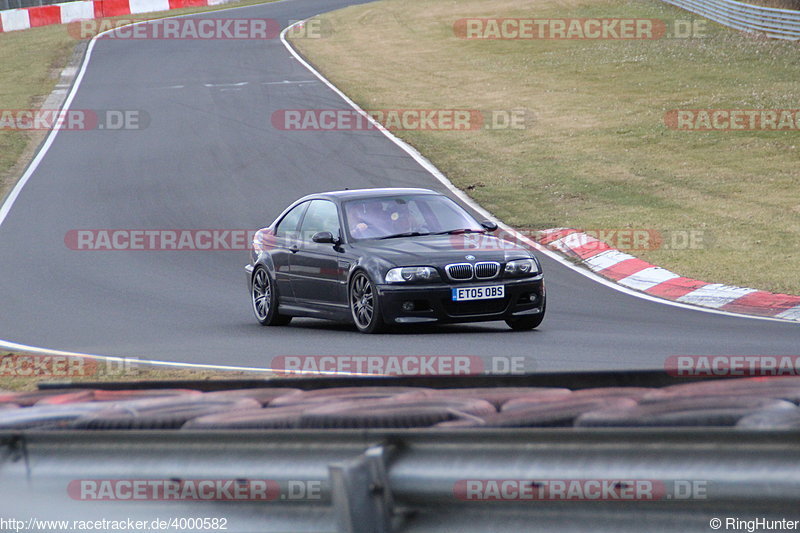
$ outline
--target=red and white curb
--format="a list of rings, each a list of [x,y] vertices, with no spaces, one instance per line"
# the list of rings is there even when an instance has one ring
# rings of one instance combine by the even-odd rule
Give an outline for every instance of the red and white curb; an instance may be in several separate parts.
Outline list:
[[[220,5],[232,0],[79,0],[63,3],[50,5],[0,11],[0,33],[26,29],[56,24],[64,24],[78,21],[171,10],[189,7],[200,7]]]
[[[625,287],[667,300],[729,312],[800,321],[800,296],[772,293],[755,289],[706,282],[684,277],[613,248],[606,243],[576,229],[557,228],[542,231],[537,241],[541,244],[577,260],[591,271]]]

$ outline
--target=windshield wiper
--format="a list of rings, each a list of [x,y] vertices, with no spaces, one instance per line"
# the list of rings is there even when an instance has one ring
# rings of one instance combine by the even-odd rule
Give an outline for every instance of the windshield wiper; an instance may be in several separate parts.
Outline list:
[[[429,235],[431,234],[428,232],[421,232],[413,231],[411,232],[406,232],[394,234],[378,237],[377,239],[381,240],[388,239],[404,237],[420,236]]]
[[[479,230],[467,228],[458,228],[460,229],[455,229],[434,233],[434,235],[454,234],[473,233],[484,233],[487,231],[482,229]]]

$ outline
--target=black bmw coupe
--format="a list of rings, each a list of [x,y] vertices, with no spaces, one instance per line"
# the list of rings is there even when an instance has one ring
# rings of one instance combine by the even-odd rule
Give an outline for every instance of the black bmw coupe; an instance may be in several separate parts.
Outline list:
[[[308,195],[292,204],[268,227],[256,232],[252,245],[251,263],[246,266],[252,307],[261,325],[285,325],[294,317],[312,317],[351,322],[363,333],[376,333],[391,325],[504,320],[513,330],[530,330],[540,325],[545,313],[545,292],[541,266],[533,253],[526,248],[494,236],[497,225],[489,221],[479,222],[447,196],[425,189],[387,188],[339,191]]]

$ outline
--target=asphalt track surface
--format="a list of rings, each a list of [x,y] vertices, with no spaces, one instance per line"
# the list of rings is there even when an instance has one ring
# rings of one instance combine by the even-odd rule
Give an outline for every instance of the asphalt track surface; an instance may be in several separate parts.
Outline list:
[[[678,354],[797,354],[800,338],[799,324],[734,317],[649,302],[604,286],[547,257],[542,257],[548,292],[548,314],[539,331],[511,332],[503,322],[433,327],[375,336],[360,335],[351,326],[297,318],[290,327],[262,328],[251,314],[243,268],[248,256],[244,251],[74,251],[66,247],[63,236],[71,229],[135,229],[258,228],[269,224],[287,204],[307,193],[351,187],[419,186],[448,191],[431,174],[380,132],[285,132],[272,127],[269,116],[278,109],[350,109],[346,103],[291,56],[279,40],[98,40],[71,109],[139,109],[151,115],[149,127],[138,131],[60,132],[0,227],[0,340],[52,349],[193,363],[264,367],[277,355],[432,354],[524,357],[526,370],[661,369],[667,356]],[[287,0],[278,3],[223,11],[197,17],[276,18],[283,24],[355,3],[338,0]]]

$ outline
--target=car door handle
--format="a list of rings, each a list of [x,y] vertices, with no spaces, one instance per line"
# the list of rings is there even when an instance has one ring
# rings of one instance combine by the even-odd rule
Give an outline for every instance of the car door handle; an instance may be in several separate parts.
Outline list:
[[[298,252],[299,251],[299,247],[296,245],[291,245],[289,249],[293,254]]]

